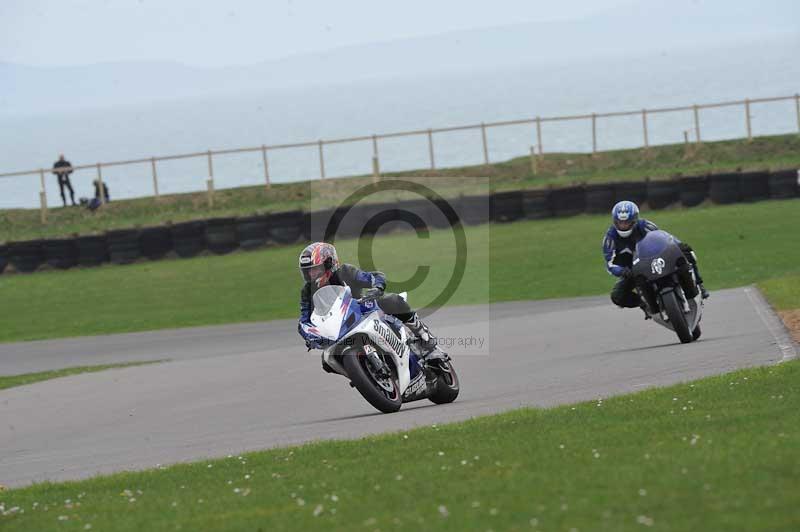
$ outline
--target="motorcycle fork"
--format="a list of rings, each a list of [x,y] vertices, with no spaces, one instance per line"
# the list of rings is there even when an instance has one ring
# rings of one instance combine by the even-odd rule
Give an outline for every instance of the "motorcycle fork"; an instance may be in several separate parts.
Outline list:
[[[660,307],[654,294],[643,279],[638,279],[636,287],[641,299],[645,302],[646,307],[649,314],[659,313]]]
[[[688,303],[688,299],[685,291],[681,282],[680,274],[675,273],[675,285],[674,290],[677,290],[677,294],[682,301],[682,305],[684,312],[688,314],[691,310]]]
[[[368,362],[372,367],[376,374],[383,376],[390,375],[391,373],[383,359],[379,355],[374,347],[368,344],[366,344],[363,349]]]

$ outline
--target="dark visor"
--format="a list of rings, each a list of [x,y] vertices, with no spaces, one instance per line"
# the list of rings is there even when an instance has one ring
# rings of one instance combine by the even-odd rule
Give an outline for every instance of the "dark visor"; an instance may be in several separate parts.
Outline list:
[[[320,277],[325,271],[325,265],[313,265],[315,266],[305,267],[301,268],[301,270],[303,277],[306,282],[314,281]]]
[[[635,220],[626,220],[624,221],[620,220],[615,223],[616,228],[622,230],[622,231],[626,231],[630,229],[634,226],[635,222]]]

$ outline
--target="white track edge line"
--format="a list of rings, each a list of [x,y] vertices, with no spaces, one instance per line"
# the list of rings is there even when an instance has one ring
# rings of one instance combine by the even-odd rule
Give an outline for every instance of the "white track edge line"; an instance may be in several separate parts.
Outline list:
[[[755,286],[744,287],[744,292],[753,305],[756,312],[773,337],[782,355],[778,363],[785,362],[798,357],[794,342],[782,321],[773,310],[761,293]]]

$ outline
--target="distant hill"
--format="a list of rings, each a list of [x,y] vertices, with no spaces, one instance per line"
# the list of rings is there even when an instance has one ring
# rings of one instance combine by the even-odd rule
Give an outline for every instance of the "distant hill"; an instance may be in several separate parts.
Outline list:
[[[704,48],[728,44],[782,39],[800,44],[800,3],[795,0],[764,0],[743,5],[732,5],[724,0],[657,0],[611,10],[585,18],[566,21],[527,23],[498,27],[452,32],[421,38],[385,42],[341,48],[322,53],[299,55],[247,66],[209,69],[189,67],[175,62],[109,63],[67,67],[35,67],[0,62],[0,114],[24,114],[81,108],[131,104],[256,89],[336,84],[371,79],[400,78],[406,79],[422,75],[521,65],[566,63],[578,59],[648,53],[693,48],[701,54]]]

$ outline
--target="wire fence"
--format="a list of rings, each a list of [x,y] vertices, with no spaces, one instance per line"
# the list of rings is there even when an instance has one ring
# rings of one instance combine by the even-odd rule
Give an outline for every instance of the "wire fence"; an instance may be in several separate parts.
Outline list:
[[[800,134],[800,93],[790,96],[760,98],[672,107],[548,117],[536,116],[523,119],[404,131],[388,133],[290,143],[215,150],[79,165],[59,169],[63,171],[95,171],[101,191],[103,183],[103,169],[131,165],[149,165],[152,178],[152,192],[156,199],[160,196],[158,168],[158,162],[186,159],[206,158],[208,176],[206,183],[209,204],[213,205],[215,185],[214,176],[214,158],[227,155],[260,152],[265,187],[271,186],[269,158],[271,152],[301,148],[316,148],[319,168],[319,178],[326,179],[325,158],[325,146],[355,143],[370,143],[372,150],[372,175],[377,179],[381,176],[380,145],[381,140],[403,137],[422,137],[427,139],[427,156],[430,170],[437,170],[435,142],[435,134],[468,131],[479,131],[481,136],[482,158],[484,164],[490,164],[489,149],[489,129],[525,125],[534,125],[530,153],[534,169],[536,160],[545,156],[547,141],[543,134],[543,125],[548,123],[586,121],[591,131],[592,154],[598,152],[598,122],[603,119],[641,116],[641,147],[646,150],[651,146],[649,126],[649,117],[660,114],[692,112],[693,131],[684,131],[684,142],[701,143],[703,138],[701,115],[702,110],[732,107],[741,107],[743,111],[744,135],[750,141],[753,137],[751,106],[755,104],[782,102],[792,102],[797,123],[797,130]],[[42,221],[46,221],[47,199],[44,174],[52,172],[49,167],[31,170],[0,173],[0,178],[27,176],[39,176],[41,187],[39,194]],[[99,200],[105,201],[101,193]]]

